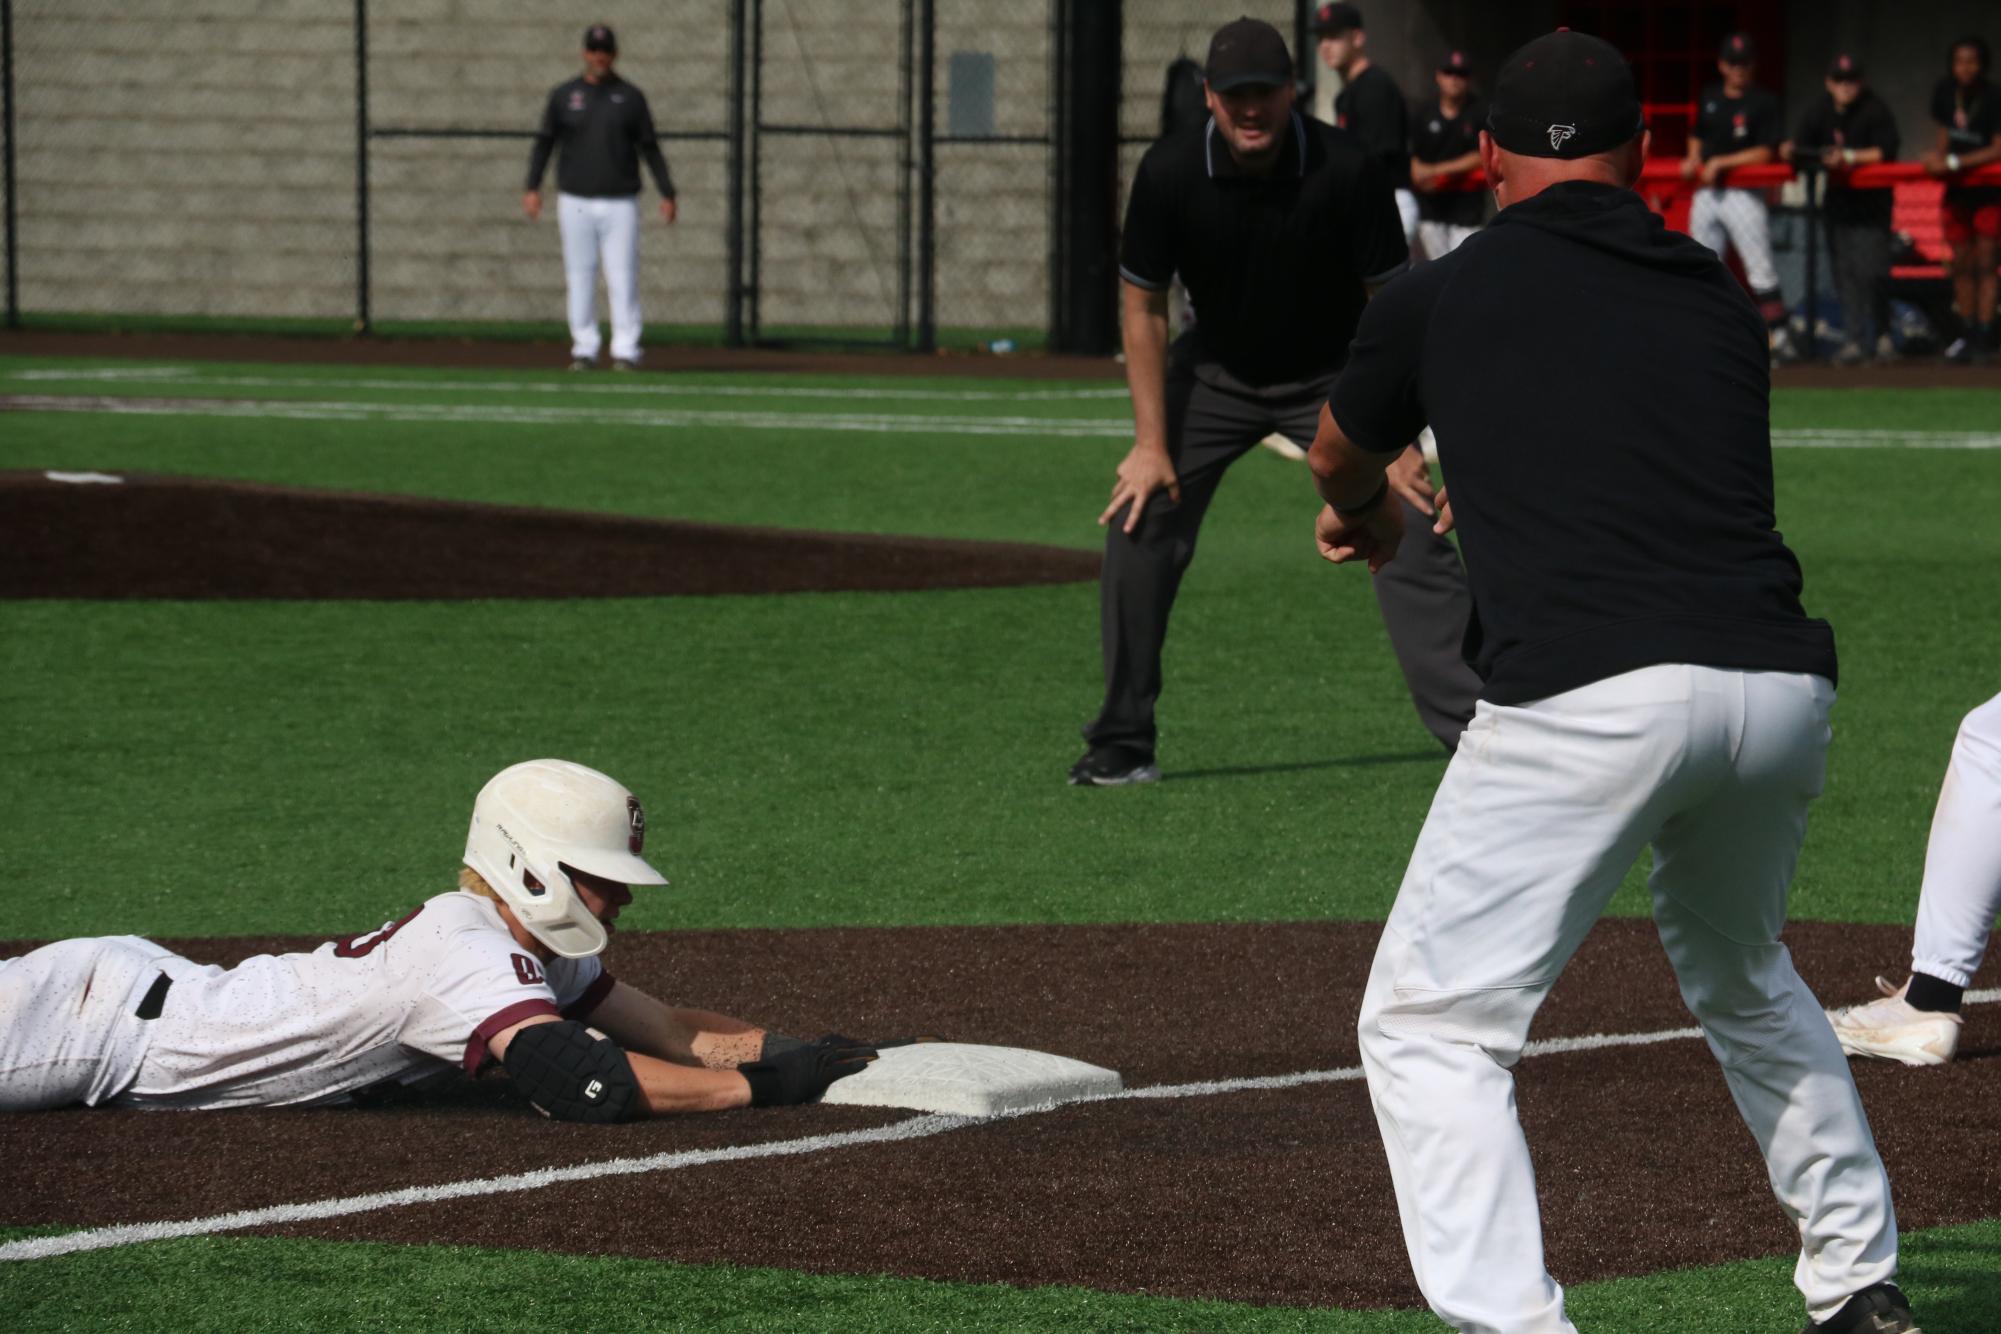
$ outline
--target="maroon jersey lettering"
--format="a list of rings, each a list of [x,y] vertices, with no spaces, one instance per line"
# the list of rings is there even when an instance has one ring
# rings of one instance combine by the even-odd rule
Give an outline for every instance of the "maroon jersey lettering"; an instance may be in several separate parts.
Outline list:
[[[538,962],[531,957],[516,952],[511,957],[518,980],[524,985],[537,985],[545,982],[545,976]]]

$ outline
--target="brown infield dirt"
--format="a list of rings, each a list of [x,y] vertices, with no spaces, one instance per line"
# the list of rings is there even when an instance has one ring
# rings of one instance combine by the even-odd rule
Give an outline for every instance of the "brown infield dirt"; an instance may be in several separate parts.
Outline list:
[[[1365,1086],[1354,1081],[1283,1090],[1088,1104],[953,1130],[930,1138],[596,1180],[522,1194],[403,1207],[265,1231],[290,1236],[489,1246],[1032,1285],[1051,1284],[1274,1304],[1358,1307],[1417,1304]],[[606,958],[618,977],[671,1000],[733,1012],[791,1032],[917,1033],[1056,1051],[1120,1069],[1129,1087],[1354,1066],[1353,1026],[1377,924],[1288,924],[707,931],[618,937]],[[98,1109],[0,1117],[0,1223],[84,1226],[175,1219],[608,1159],[747,1144],[888,1124],[910,1113],[809,1105],[589,1128],[543,1121],[491,1078],[398,1109],[164,1113]],[[1518,1067],[1519,1104],[1541,1182],[1552,1271],[1572,1282],[1790,1252],[1796,1243],[1705,1045],[1693,1041],[1529,1058]],[[2001,1194],[2001,1007],[1971,1007],[1959,1061],[1939,1069],[1855,1066],[1908,1229],[1990,1217]],[[1682,1029],[1689,1024],[1650,924],[1616,919],[1597,927],[1536,1021],[1537,1038]],[[1787,934],[1804,976],[1827,1000],[1862,1000],[1874,972],[1897,973],[1909,955],[1906,928],[1798,923]],[[298,938],[166,941],[205,962],[319,943]],[[0,942],[2,958],[29,942]]]
[[[1090,552],[1038,545],[746,527],[138,474],[118,474],[118,482],[55,481],[42,472],[0,472],[0,598],[429,599],[657,596],[994,587],[1095,580],[1100,557]]]

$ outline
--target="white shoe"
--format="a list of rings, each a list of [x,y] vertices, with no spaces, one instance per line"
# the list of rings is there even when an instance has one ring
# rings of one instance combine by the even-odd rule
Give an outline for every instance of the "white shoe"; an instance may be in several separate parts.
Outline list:
[[[1307,458],[1307,451],[1281,432],[1274,432],[1259,442],[1262,446],[1287,459],[1301,462]]]
[[[1849,1055],[1892,1060],[1912,1066],[1940,1065],[1949,1062],[1955,1053],[1963,1021],[1959,1014],[1914,1009],[1904,998],[1908,983],[1895,987],[1879,975],[1875,982],[1884,999],[1829,1012],[1829,1019],[1845,1053]]]

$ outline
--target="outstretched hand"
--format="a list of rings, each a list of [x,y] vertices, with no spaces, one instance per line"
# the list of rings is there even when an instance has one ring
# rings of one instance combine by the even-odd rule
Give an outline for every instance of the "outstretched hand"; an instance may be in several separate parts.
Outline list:
[[[817,1100],[834,1081],[860,1072],[878,1055],[874,1047],[835,1035],[777,1053],[769,1058],[737,1067],[751,1087],[751,1106],[793,1105]]]

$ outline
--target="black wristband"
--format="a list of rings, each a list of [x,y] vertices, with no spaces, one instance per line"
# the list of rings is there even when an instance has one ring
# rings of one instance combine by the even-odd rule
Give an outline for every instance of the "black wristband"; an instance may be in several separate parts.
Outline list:
[[[1338,516],[1344,519],[1351,519],[1363,517],[1379,508],[1389,494],[1389,483],[1385,475],[1378,490],[1367,500],[1360,505],[1352,508],[1344,508],[1330,505]]]
[[[736,1070],[748,1081],[751,1092],[751,1107],[763,1107],[775,1105],[783,1096],[783,1081],[777,1069],[769,1063],[763,1061],[739,1065]]]

